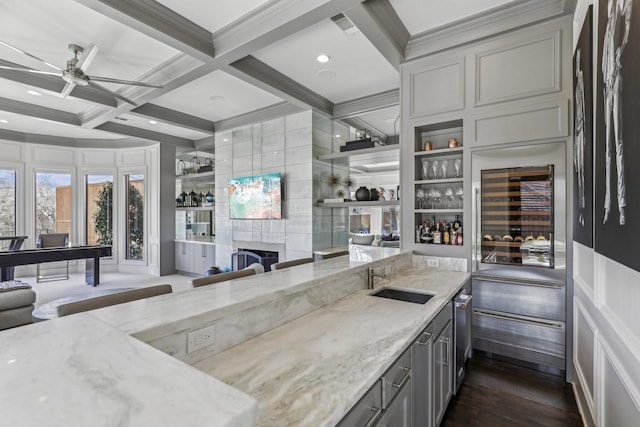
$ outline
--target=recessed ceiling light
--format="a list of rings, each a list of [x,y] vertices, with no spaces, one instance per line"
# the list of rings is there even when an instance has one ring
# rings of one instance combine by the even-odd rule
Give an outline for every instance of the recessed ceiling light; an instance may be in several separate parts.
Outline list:
[[[335,138],[339,138],[342,136],[339,134],[334,135]]]
[[[226,138],[224,138],[223,141],[226,142],[229,140]]]
[[[9,123],[9,121],[5,119],[0,119],[0,124],[5,124]]]
[[[209,97],[209,101],[210,100],[214,102],[223,102],[225,101],[225,97],[223,96],[217,95],[213,95]]]
[[[28,90],[27,93],[34,96],[40,96],[43,94],[39,92],[34,90]]]
[[[324,54],[322,54],[316,57],[317,61],[321,63],[327,63],[330,59],[330,57]]]
[[[154,125],[158,124],[159,123],[155,120],[149,120],[149,124]]]

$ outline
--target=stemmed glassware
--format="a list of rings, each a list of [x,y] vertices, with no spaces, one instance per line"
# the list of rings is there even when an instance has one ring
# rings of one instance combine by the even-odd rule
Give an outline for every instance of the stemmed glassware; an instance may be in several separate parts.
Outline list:
[[[455,174],[456,178],[460,178],[460,172],[462,164],[462,160],[461,158],[457,158],[454,160],[454,164]]]
[[[459,207],[462,208],[463,208],[463,202],[464,192],[462,187],[458,187],[455,192],[455,196],[459,199]]]
[[[453,188],[447,188],[445,191],[444,195],[448,202],[447,205],[448,209],[451,209],[452,207],[452,202],[454,198],[454,192]]]
[[[442,194],[440,190],[434,189],[432,194],[433,208],[434,209],[435,209],[439,208],[439,204],[442,197]]]
[[[423,180],[427,180],[428,179],[429,171],[429,163],[430,165],[429,159],[422,159],[422,178]]]
[[[425,202],[425,192],[422,188],[418,188],[416,191],[416,197],[418,204],[418,209],[422,209],[422,204],[424,200]]]

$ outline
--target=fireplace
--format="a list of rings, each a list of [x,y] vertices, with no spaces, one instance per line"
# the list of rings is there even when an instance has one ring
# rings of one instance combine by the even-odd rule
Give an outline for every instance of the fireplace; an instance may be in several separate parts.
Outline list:
[[[231,255],[231,267],[233,271],[240,270],[254,263],[258,263],[262,265],[266,271],[270,271],[271,265],[278,262],[279,256],[277,251],[271,251],[243,248],[238,248],[238,250]]]

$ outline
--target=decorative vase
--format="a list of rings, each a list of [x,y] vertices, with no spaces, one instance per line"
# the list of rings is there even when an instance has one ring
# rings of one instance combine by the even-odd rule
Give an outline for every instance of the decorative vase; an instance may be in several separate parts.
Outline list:
[[[379,196],[379,193],[377,189],[375,188],[371,188],[370,191],[370,200],[373,201],[377,201]]]
[[[355,196],[357,201],[366,201],[370,200],[371,195],[369,190],[366,187],[362,186],[356,191]]]

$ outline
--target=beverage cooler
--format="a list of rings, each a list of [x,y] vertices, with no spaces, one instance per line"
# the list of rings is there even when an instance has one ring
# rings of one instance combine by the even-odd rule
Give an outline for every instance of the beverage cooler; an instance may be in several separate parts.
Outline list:
[[[472,263],[473,267],[473,349],[488,355],[520,362],[542,370],[562,375],[565,369],[566,327],[566,184],[565,146],[564,142],[489,150],[477,150],[472,153],[473,221]]]

